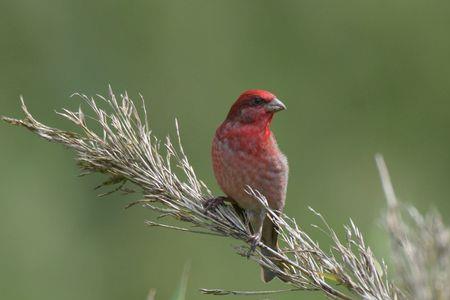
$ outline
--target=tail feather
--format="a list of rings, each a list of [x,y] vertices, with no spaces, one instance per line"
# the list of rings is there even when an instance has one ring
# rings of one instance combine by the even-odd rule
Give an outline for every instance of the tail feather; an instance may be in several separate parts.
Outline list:
[[[261,240],[265,245],[278,252],[278,234],[277,227],[267,216],[264,220],[263,224]],[[285,280],[274,272],[265,267],[261,266],[261,280],[266,283],[269,282],[276,277],[280,277],[280,280],[285,281]],[[238,215],[245,221],[246,216],[245,211],[235,203],[232,203],[235,210]],[[262,247],[261,250],[262,254],[267,257],[274,257],[271,251]],[[277,266],[281,269],[285,269],[285,264],[281,262],[276,262]]]
[[[261,280],[265,283],[269,282],[277,276],[274,272],[265,267],[261,266]],[[268,253],[263,253],[266,255],[268,255]],[[266,249],[265,251],[267,251]]]
[[[262,242],[269,247],[275,251],[278,251],[278,244],[277,240],[278,236],[278,233],[276,229],[276,225],[268,218],[266,217],[263,227],[262,236]],[[262,281],[266,283],[270,281],[278,275],[270,270],[266,268],[261,266],[261,277]],[[261,250],[262,254],[269,257],[274,255],[269,250],[262,248]]]

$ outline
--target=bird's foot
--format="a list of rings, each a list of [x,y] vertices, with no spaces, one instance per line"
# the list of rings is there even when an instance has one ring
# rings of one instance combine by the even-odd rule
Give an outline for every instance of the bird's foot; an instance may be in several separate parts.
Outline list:
[[[251,236],[250,237],[247,241],[250,245],[250,248],[248,252],[247,253],[247,258],[250,258],[251,254],[253,254],[255,252],[256,248],[260,242],[261,236],[257,234],[255,234]]]
[[[221,197],[217,197],[209,199],[208,199],[203,203],[203,207],[205,210],[205,212],[213,211],[213,210],[217,209],[218,206],[223,205],[225,200],[226,200],[226,197],[220,196]]]

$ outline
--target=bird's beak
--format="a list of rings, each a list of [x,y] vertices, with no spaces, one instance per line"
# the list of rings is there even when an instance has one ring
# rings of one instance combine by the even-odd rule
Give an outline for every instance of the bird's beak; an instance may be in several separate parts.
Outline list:
[[[278,99],[276,98],[275,98],[268,103],[266,105],[267,110],[271,112],[275,112],[283,110],[287,109],[286,108],[285,104]]]

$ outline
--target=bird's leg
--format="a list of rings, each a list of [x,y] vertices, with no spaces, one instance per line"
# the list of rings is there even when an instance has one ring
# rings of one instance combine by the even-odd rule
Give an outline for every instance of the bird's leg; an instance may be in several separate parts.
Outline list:
[[[224,204],[224,202],[228,200],[228,198],[224,196],[218,196],[220,197],[216,197],[208,199],[203,203],[203,206],[206,212],[215,210],[217,207]]]
[[[266,213],[264,209],[259,209],[261,210],[248,210],[247,213],[249,221],[253,230],[253,235],[246,241],[250,243],[250,248],[248,253],[247,254],[247,258],[249,258],[251,254],[255,251],[257,246],[261,239],[263,226],[265,217],[266,217]]]

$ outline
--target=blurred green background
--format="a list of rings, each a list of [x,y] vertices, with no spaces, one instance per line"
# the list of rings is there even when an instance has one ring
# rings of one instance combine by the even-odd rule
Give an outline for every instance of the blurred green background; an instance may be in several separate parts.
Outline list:
[[[379,257],[387,257],[388,244],[379,220],[384,207],[384,201],[373,159],[375,152],[384,153],[400,198],[414,204],[422,211],[436,206],[450,224],[450,135],[450,2],[414,0],[281,1],[205,0],[116,1],[4,0],[0,2],[0,115],[20,116],[19,95],[23,94],[31,112],[51,126],[74,128],[53,112],[64,107],[77,108],[80,100],[68,96],[76,90],[87,94],[106,93],[109,82],[117,92],[127,90],[135,99],[140,91],[146,98],[154,131],[161,136],[174,131],[173,118],[179,117],[186,150],[198,174],[216,193],[220,193],[212,175],[209,156],[211,137],[236,97],[245,89],[262,88],[272,91],[287,104],[288,110],[277,115],[273,124],[280,146],[289,158],[291,170],[286,211],[304,226],[319,222],[307,209],[308,204],[323,213],[337,230],[351,217],[359,225]],[[173,297],[186,261],[191,265],[186,299],[216,299],[199,294],[197,288],[254,289],[274,289],[284,286],[279,282],[261,284],[257,266],[234,254],[231,240],[146,228],[142,221],[155,216],[144,209],[123,210],[124,205],[139,195],[98,198],[93,188],[103,180],[100,176],[78,178],[72,154],[61,146],[48,143],[21,129],[1,124],[0,129],[1,144],[0,151],[0,299],[145,299],[149,288],[157,288],[158,300]],[[276,299],[324,299],[309,293],[293,293],[270,297]],[[306,227],[318,240],[327,244],[322,234]]]

